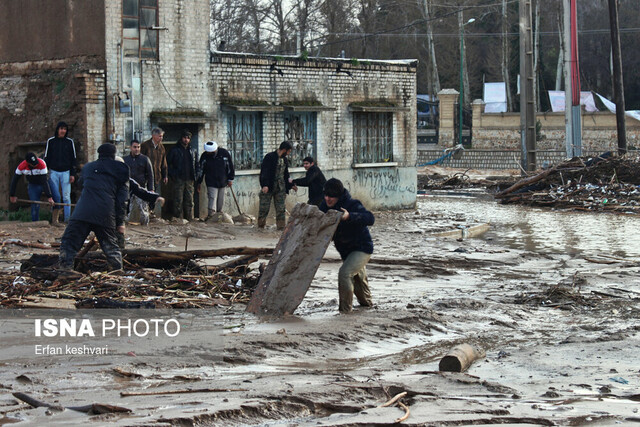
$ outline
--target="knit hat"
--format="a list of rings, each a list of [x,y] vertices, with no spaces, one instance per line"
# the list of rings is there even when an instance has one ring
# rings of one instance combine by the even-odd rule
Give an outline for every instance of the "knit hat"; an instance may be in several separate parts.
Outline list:
[[[215,152],[218,148],[218,144],[214,141],[209,141],[205,143],[204,148],[206,152]]]
[[[37,157],[33,152],[30,152],[26,154],[25,159],[28,164],[32,166],[37,166],[38,162],[38,158]]]
[[[335,178],[330,178],[332,179],[327,180],[324,186],[323,190],[325,195],[329,197],[336,197],[338,198],[342,196],[344,192],[344,187],[341,181]]]
[[[185,129],[184,129],[181,134],[181,138],[183,137],[187,137],[191,138],[192,137],[192,133],[189,130]]]
[[[99,147],[97,151],[99,155],[112,158],[112,159],[115,158],[116,152],[116,147],[114,144],[110,143],[104,143]]]

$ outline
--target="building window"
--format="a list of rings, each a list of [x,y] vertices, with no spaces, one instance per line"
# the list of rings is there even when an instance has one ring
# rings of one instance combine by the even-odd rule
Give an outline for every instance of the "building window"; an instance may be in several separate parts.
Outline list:
[[[151,29],[158,26],[158,0],[123,0],[122,20],[123,34],[122,33],[124,57],[135,57],[149,59],[158,59],[158,30]]]
[[[393,113],[353,112],[354,163],[380,163],[393,161],[393,140],[392,136],[393,118]]]
[[[262,159],[262,112],[229,112],[227,115],[227,143],[228,149],[232,157],[234,164],[236,170],[242,170],[259,169]]]
[[[313,112],[284,112],[284,139],[291,142],[294,147],[290,156],[290,165],[293,167],[302,167],[302,159],[309,156],[313,157],[317,161],[316,157],[317,125],[317,113]]]

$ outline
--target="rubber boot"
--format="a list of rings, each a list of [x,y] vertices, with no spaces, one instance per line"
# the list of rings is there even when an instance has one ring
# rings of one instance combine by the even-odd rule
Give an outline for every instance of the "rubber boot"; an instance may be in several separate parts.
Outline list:
[[[266,218],[258,218],[258,228],[263,229],[265,228],[266,224]]]
[[[53,209],[52,212],[52,220],[51,225],[54,226],[59,227],[63,227],[65,223],[61,223],[59,220],[59,216],[62,210],[63,209]]]
[[[286,222],[285,220],[277,220],[276,222],[277,230],[283,230],[285,228]]]

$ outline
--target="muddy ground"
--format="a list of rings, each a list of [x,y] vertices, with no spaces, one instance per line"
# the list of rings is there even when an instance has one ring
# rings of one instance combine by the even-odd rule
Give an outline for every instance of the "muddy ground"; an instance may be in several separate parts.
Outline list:
[[[247,425],[284,426],[393,424],[407,412],[398,406],[379,407],[394,395],[408,392],[401,400],[411,411],[404,425],[532,424],[537,425],[610,425],[640,421],[640,366],[637,361],[640,324],[640,242],[636,235],[640,222],[638,217],[595,213],[569,213],[517,206],[500,206],[480,190],[430,192],[420,198],[416,211],[377,212],[372,232],[376,248],[368,270],[375,307],[340,316],[337,310],[338,254],[331,245],[304,300],[294,315],[278,319],[260,318],[244,313],[245,304],[161,316],[193,320],[183,340],[144,343],[134,338],[110,344],[117,353],[106,356],[34,356],[34,336],[21,336],[20,322],[33,329],[31,312],[20,320],[2,318],[0,350],[0,425]],[[189,249],[235,246],[276,246],[277,231],[258,232],[254,227],[193,223],[186,225],[130,226],[128,233],[130,246],[183,249],[187,228],[197,235],[189,240]],[[451,347],[461,343],[475,344],[487,353],[465,373],[438,372],[438,363]],[[68,407],[99,403],[128,408],[130,413],[92,415],[68,409],[31,408],[13,397],[14,392],[23,392],[44,402]],[[57,228],[0,223],[1,238],[19,237],[26,241],[52,241],[63,232]],[[14,268],[34,250],[6,244],[2,252],[4,272]],[[491,222],[488,232],[470,239],[464,229]],[[459,228],[461,235],[445,238],[436,233]],[[121,392],[159,393],[155,395],[122,397]]]

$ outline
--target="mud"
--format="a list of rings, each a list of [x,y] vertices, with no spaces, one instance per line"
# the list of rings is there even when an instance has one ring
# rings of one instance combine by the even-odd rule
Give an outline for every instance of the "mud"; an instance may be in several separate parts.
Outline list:
[[[264,318],[245,313],[243,303],[210,311],[210,316],[223,324],[224,349],[220,358],[194,346],[212,341],[209,333],[195,331],[191,344],[177,344],[162,356],[140,352],[136,357],[10,357],[12,347],[4,337],[0,347],[0,425],[262,425],[266,426],[365,425],[391,425],[406,412],[398,406],[379,407],[397,393],[408,392],[402,401],[411,411],[404,425],[530,424],[535,425],[612,425],[640,420],[638,412],[640,373],[637,361],[640,325],[640,240],[637,236],[640,218],[599,213],[550,212],[519,206],[500,206],[477,190],[458,193],[431,193],[420,199],[416,211],[376,213],[376,223],[371,229],[376,249],[368,270],[375,307],[340,316],[337,310],[337,273],[340,263],[338,253],[330,246],[306,296],[292,317]],[[189,249],[235,246],[275,246],[280,235],[273,229],[260,233],[252,226],[193,223],[128,228],[129,246],[183,248],[189,231]],[[19,403],[11,394],[22,391],[40,400],[67,407],[99,403],[131,408],[131,414],[90,415],[69,410],[56,412]],[[466,342],[487,352],[464,373],[438,372],[439,360],[453,347]],[[55,239],[62,231],[0,223],[2,239],[19,236],[26,241]],[[435,232],[491,223],[490,229],[479,238],[436,238]],[[4,271],[13,268],[33,250],[7,245],[2,249]],[[179,391],[183,393],[122,397],[121,392]],[[236,391],[185,392],[196,389]],[[130,377],[115,372],[116,366]]]

